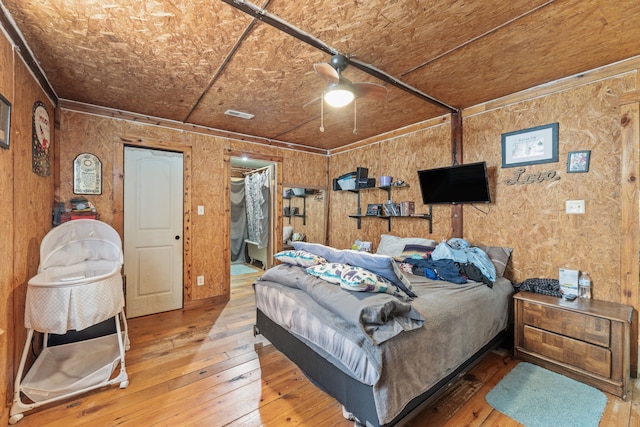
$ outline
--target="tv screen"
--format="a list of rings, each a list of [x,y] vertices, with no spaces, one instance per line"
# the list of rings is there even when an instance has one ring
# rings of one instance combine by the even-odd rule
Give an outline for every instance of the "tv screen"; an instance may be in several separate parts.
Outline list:
[[[448,204],[471,203],[490,203],[490,196],[486,166],[486,162],[475,163],[417,171],[424,205],[425,204]]]

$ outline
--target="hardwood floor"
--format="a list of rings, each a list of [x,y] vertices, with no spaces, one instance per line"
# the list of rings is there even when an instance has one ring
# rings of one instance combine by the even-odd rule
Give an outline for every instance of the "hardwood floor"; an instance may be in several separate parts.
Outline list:
[[[104,388],[55,405],[27,412],[18,426],[183,426],[350,426],[354,424],[343,418],[340,405],[309,382],[299,370],[261,336],[253,337],[252,330],[255,314],[255,304],[251,284],[257,275],[234,276],[230,302],[188,311],[175,311],[129,320],[131,348],[126,357],[130,386],[122,390],[116,386]],[[411,427],[466,426],[516,426],[520,425],[492,408],[484,400],[485,395],[517,362],[511,359],[509,350],[499,349],[485,358],[472,370],[453,384],[441,397],[406,424]],[[625,401],[610,395],[601,426],[640,426],[640,392],[633,381],[633,397]]]

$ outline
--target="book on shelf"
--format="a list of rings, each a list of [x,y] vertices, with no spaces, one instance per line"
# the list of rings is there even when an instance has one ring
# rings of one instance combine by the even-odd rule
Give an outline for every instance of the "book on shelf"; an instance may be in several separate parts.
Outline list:
[[[410,216],[415,214],[415,202],[411,201],[402,201],[404,202],[400,202],[400,215],[403,216]]]
[[[400,216],[400,204],[391,202],[388,202],[383,204],[383,211],[385,216]]]

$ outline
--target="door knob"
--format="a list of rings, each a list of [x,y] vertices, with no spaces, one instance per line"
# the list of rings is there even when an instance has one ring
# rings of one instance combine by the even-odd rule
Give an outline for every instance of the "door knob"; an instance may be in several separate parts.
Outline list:
[[[179,240],[180,238],[179,234],[178,236],[177,234],[175,237],[175,240]]]

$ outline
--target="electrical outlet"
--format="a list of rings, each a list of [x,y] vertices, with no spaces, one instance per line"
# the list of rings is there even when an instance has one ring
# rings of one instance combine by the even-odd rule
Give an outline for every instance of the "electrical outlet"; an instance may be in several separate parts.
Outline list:
[[[584,214],[585,212],[585,201],[583,200],[567,200],[566,203],[566,213],[569,214]]]
[[[204,215],[204,206],[200,205],[198,206],[197,207],[197,214],[200,215]]]
[[[203,286],[204,284],[204,276],[197,276],[197,286]]]

